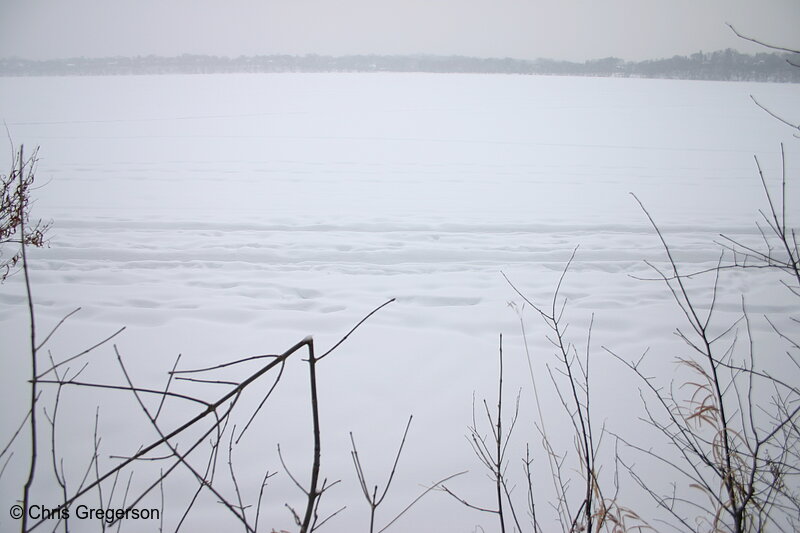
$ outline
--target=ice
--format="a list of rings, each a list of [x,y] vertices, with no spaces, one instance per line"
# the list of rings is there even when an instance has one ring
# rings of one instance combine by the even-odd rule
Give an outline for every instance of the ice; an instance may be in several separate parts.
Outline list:
[[[523,302],[504,279],[501,271],[537,305],[548,305],[566,261],[579,247],[563,288],[575,343],[583,342],[592,312],[597,417],[621,432],[633,424],[629,405],[639,405],[634,381],[600,345],[635,359],[649,346],[666,373],[682,348],[671,334],[682,318],[662,283],[633,278],[655,276],[643,260],[665,264],[660,242],[630,192],[643,201],[686,270],[701,270],[717,263],[719,233],[757,238],[758,209],[765,206],[753,156],[758,156],[771,187],[780,179],[782,141],[789,167],[797,169],[800,152],[790,130],[753,105],[750,94],[790,115],[800,108],[800,93],[793,85],[521,76],[389,74],[0,78],[0,112],[15,145],[41,146],[34,214],[53,221],[49,248],[28,251],[39,330],[46,331],[74,307],[82,307],[51,342],[56,361],[128,326],[115,341],[137,382],[162,387],[179,352],[182,368],[212,365],[255,354],[280,353],[312,333],[317,353],[323,353],[369,312],[392,297],[397,299],[366,322],[318,368],[323,430],[323,475],[343,481],[323,498],[324,510],[348,507],[330,523],[330,532],[364,528],[368,514],[349,457],[349,431],[355,434],[370,483],[384,483],[408,414],[415,414],[397,478],[377,521],[384,524],[421,492],[420,486],[469,468],[450,485],[479,502],[491,502],[491,489],[464,439],[474,398],[494,398],[499,333],[503,333],[510,392],[522,387],[522,419],[513,453],[520,458],[526,440],[538,446],[518,312]],[[265,469],[280,470],[276,443],[296,475],[305,480],[312,451],[305,354],[287,366],[285,380],[235,452],[239,478],[251,504]],[[4,404],[1,435],[9,435],[21,420],[27,384],[26,303],[19,274],[0,287]],[[103,454],[128,453],[156,437],[131,397],[111,394],[101,402]],[[469,531],[493,521],[438,492],[430,494],[395,526],[398,531]],[[62,454],[76,458],[68,468],[79,479],[91,447],[96,398],[72,388],[74,402],[62,406]],[[301,508],[303,496],[281,471],[267,486],[261,523],[278,530],[293,527],[285,502]],[[786,313],[789,303],[769,276],[731,277],[730,288],[747,293],[753,314]],[[542,323],[529,308],[524,311],[526,333],[546,390],[545,364],[553,361]],[[215,531],[233,524],[230,515],[207,494],[191,523],[192,531]],[[109,383],[123,380],[110,345],[91,355],[88,376]],[[167,523],[176,522],[192,481],[183,471],[167,489]],[[0,480],[6,500],[17,494],[22,461]],[[542,392],[555,429],[565,422],[553,392]],[[182,403],[169,404],[168,426],[196,412]],[[176,390],[218,395],[225,387],[175,384]],[[720,301],[720,315],[733,317],[741,310],[736,299]],[[243,413],[258,401],[257,394],[243,398]],[[256,364],[229,374],[241,377],[258,368]],[[10,168],[10,147],[0,163]]]

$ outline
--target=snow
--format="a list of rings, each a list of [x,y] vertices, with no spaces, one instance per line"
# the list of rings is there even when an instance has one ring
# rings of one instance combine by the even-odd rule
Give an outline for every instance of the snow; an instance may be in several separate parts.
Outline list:
[[[790,170],[798,168],[800,149],[790,130],[753,105],[749,95],[796,120],[800,93],[794,85],[522,76],[387,74],[0,78],[0,113],[15,145],[41,146],[34,215],[54,221],[49,248],[28,251],[39,331],[45,332],[70,310],[81,307],[48,345],[58,361],[127,326],[114,341],[136,383],[162,388],[179,352],[181,368],[204,367],[255,354],[278,354],[312,334],[317,355],[325,352],[370,311],[393,297],[397,300],[370,318],[319,366],[324,477],[343,481],[324,495],[321,513],[348,506],[325,527],[331,532],[365,527],[368,516],[348,452],[352,430],[370,483],[384,484],[408,415],[415,415],[396,479],[377,520],[383,525],[421,492],[420,486],[468,469],[449,486],[487,506],[493,492],[464,438],[474,397],[494,402],[499,334],[503,333],[508,396],[522,388],[521,422],[515,433],[512,468],[519,470],[526,440],[538,448],[531,386],[518,314],[523,302],[504,279],[502,272],[534,302],[547,307],[567,259],[579,247],[562,289],[574,342],[583,347],[591,314],[595,420],[620,433],[637,432],[638,396],[635,379],[601,345],[633,360],[649,347],[655,370],[669,376],[683,347],[671,333],[683,320],[662,283],[634,279],[654,276],[644,260],[664,264],[660,242],[630,192],[644,202],[687,272],[716,265],[720,232],[754,240],[759,209],[765,206],[753,156],[757,156],[772,187],[780,180],[782,141]],[[302,510],[304,496],[281,470],[276,443],[296,477],[306,480],[313,448],[304,353],[288,363],[282,383],[233,453],[247,503],[254,504],[265,469],[280,472],[268,484],[260,523],[279,530],[294,527],[284,502]],[[128,393],[66,389],[60,412],[60,447],[76,485],[91,457],[95,407],[99,403],[103,466],[157,437]],[[10,435],[24,416],[28,374],[26,304],[20,274],[0,286],[4,408],[0,435]],[[396,531],[470,531],[495,522],[435,491],[397,522]],[[740,313],[742,290],[753,314],[785,315],[793,303],[769,274],[730,274],[719,323]],[[528,307],[523,313],[539,389],[556,443],[571,451],[571,436],[544,367],[555,362],[541,322]],[[93,351],[81,380],[125,383],[111,345]],[[211,495],[191,516],[192,531],[213,531],[236,524]],[[194,488],[183,470],[166,487],[166,523],[175,525]],[[0,484],[4,505],[17,497],[26,463],[16,457]],[[267,376],[242,399],[235,422],[241,429],[271,382]],[[197,406],[168,401],[163,425],[170,427],[197,413]],[[219,398],[226,387],[175,381],[174,390]],[[264,364],[264,359],[215,373],[213,379],[243,378]],[[543,455],[537,464],[543,499],[551,484]],[[230,497],[226,445],[217,476]],[[59,499],[44,472],[41,488],[56,505]],[[697,296],[707,302],[710,280],[700,281]],[[648,501],[631,488],[626,496],[642,507]],[[10,147],[0,163],[10,169]]]

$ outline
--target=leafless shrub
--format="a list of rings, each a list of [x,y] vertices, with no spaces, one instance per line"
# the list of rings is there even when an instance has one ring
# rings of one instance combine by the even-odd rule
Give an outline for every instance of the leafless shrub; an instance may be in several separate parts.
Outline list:
[[[490,433],[486,433],[480,429],[475,414],[475,403],[473,397],[473,422],[468,428],[467,439],[475,455],[481,463],[489,472],[489,477],[493,481],[495,492],[494,498],[496,507],[489,507],[476,505],[459,496],[452,490],[443,484],[441,489],[467,507],[479,511],[497,515],[500,531],[506,533],[506,517],[505,508],[510,511],[517,531],[521,529],[516,510],[510,493],[507,473],[508,463],[506,451],[519,414],[519,394],[517,398],[513,415],[511,415],[507,431],[503,429],[503,348],[501,334],[499,353],[498,394],[496,415],[492,415],[486,400],[482,400],[483,412],[486,416]]]
[[[35,178],[36,165],[38,161],[38,147],[26,159],[22,145],[14,155],[12,170],[6,175],[0,175],[0,282],[4,281],[15,269],[22,259],[23,246],[41,247],[46,245],[46,234],[51,224],[40,220],[31,225],[30,220],[31,194]]]
[[[560,276],[548,308],[542,308],[530,299],[504,274],[506,281],[524,302],[522,306],[512,305],[518,312],[538,417],[533,423],[548,461],[550,482],[553,486],[554,500],[547,502],[554,509],[561,530],[569,533],[581,531],[610,531],[614,533],[652,529],[640,516],[619,501],[619,484],[616,471],[611,486],[601,481],[602,466],[599,456],[603,438],[607,433],[604,423],[596,428],[593,418],[590,372],[594,315],[590,320],[587,330],[585,348],[580,350],[570,339],[567,333],[569,326],[565,316],[568,299],[561,294],[564,281],[577,252],[576,247]],[[554,435],[549,433],[541,409],[541,403],[528,345],[524,314],[526,306],[534,310],[544,323],[548,332],[546,336],[554,351],[556,364],[546,366],[560,404],[572,430],[571,439],[574,443],[574,454],[564,450],[557,450],[553,444]],[[523,462],[527,490],[528,510],[534,533],[543,530],[536,512],[536,502],[533,492],[532,460],[528,444]],[[571,489],[574,481],[571,472],[575,472],[583,480],[577,489]]]
[[[684,491],[661,492],[628,465],[632,477],[681,528],[701,526],[710,531],[731,531],[796,530],[800,499],[797,481],[800,474],[800,434],[797,423],[800,412],[800,389],[797,384],[800,355],[798,340],[773,317],[762,316],[774,335],[769,343],[754,338],[752,323],[755,318],[741,295],[741,315],[728,324],[719,316],[718,307],[728,271],[769,270],[777,275],[777,280],[793,298],[800,298],[800,256],[795,229],[787,224],[785,157],[783,167],[780,201],[775,202],[757,159],[756,163],[768,208],[760,213],[767,228],[759,227],[762,247],[722,234],[722,253],[716,267],[699,272],[683,273],[663,233],[640,201],[641,206],[662,243],[669,268],[651,266],[668,289],[689,327],[675,330],[690,352],[677,360],[688,377],[678,388],[664,385],[644,370],[643,358],[631,362],[610,351],[640,378],[646,393],[643,397],[647,423],[661,433],[674,452],[674,457],[664,457],[645,446],[625,439],[627,445],[655,461],[683,480],[683,488],[702,494],[702,504]],[[688,280],[711,275],[711,299],[704,302],[687,285]],[[777,361],[774,346],[784,346],[783,362]],[[798,324],[798,317],[788,316],[788,324]],[[775,365],[784,370],[774,375]]]
[[[59,358],[48,351],[46,364],[42,365],[46,346],[65,322],[80,310],[67,314],[40,342],[37,338],[36,319],[26,252],[27,246],[41,246],[47,225],[39,224],[28,230],[29,189],[33,182],[35,156],[25,161],[21,148],[9,179],[3,181],[3,243],[17,242],[20,251],[5,265],[6,271],[19,262],[24,273],[30,323],[30,400],[27,414],[0,454],[0,459],[7,465],[18,447],[16,442],[25,427],[29,428],[28,449],[29,468],[21,499],[21,532],[27,532],[42,527],[51,517],[34,518],[28,513],[43,470],[37,469],[43,448],[48,447],[53,478],[61,494],[60,514],[55,527],[70,531],[69,509],[92,498],[103,508],[115,507],[132,510],[147,498],[157,499],[163,512],[165,495],[164,482],[182,468],[197,484],[175,529],[179,531],[202,493],[208,493],[249,532],[255,532],[259,526],[265,486],[276,473],[267,470],[253,503],[248,504],[237,478],[234,458],[235,448],[280,382],[285,365],[291,356],[304,351],[308,354],[313,451],[310,482],[306,485],[297,482],[279,455],[286,472],[306,496],[301,512],[296,512],[289,504],[301,533],[314,532],[342,509],[320,519],[319,508],[322,495],[338,482],[328,482],[322,475],[317,365],[335,350],[372,315],[394,300],[389,300],[369,313],[331,348],[321,355],[315,354],[313,337],[308,336],[282,353],[253,356],[206,368],[179,369],[179,355],[165,384],[162,388],[139,385],[129,371],[119,348],[114,344],[113,350],[124,381],[120,383],[81,379],[91,354],[110,343],[124,328],[79,353]],[[102,437],[98,434],[100,411],[95,412],[95,427],[90,446],[91,453],[80,479],[69,479],[59,444],[59,422],[64,397],[73,388],[105,394],[130,394],[157,436],[152,442],[133,441],[127,453],[111,455],[112,465],[101,462]],[[272,377],[271,385],[262,388],[257,404],[241,431],[232,422],[232,415],[244,394],[257,390],[253,385]],[[211,400],[191,393],[174,392],[170,386],[177,381],[195,383],[213,383],[227,388],[226,392]],[[221,369],[253,361],[262,362],[261,367],[238,381],[204,377]],[[171,407],[177,402],[184,404],[178,413],[193,412],[175,427],[161,421],[169,398]],[[216,471],[225,442],[227,449],[228,488]],[[52,387],[53,391],[49,405],[42,405],[42,392]],[[100,521],[102,530],[120,525],[116,519]],[[438,482],[426,490],[409,507],[437,486]],[[7,238],[14,231],[24,237],[14,240]],[[164,523],[161,515],[158,528],[163,531]],[[159,465],[155,468],[143,468],[147,463]],[[43,413],[47,426],[37,417]]]

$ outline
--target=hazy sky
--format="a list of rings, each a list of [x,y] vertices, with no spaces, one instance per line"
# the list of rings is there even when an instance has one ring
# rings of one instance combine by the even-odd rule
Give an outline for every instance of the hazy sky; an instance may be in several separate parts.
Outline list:
[[[211,54],[230,56],[283,53],[340,55],[363,53],[396,54],[454,54],[486,57],[547,58],[579,60],[615,56],[630,59],[656,58],[731,47],[750,52],[760,50],[736,38],[724,24],[728,21],[743,32],[777,44],[800,47],[800,0],[321,0],[0,0],[0,56],[36,59],[86,56]]]

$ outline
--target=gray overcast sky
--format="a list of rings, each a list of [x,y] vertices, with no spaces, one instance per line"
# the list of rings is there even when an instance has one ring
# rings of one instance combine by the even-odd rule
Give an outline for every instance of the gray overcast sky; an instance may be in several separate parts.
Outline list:
[[[760,49],[736,38],[724,24],[728,21],[744,33],[790,47],[800,47],[800,0],[320,0],[0,0],[0,57],[19,57],[31,59],[150,55],[210,54],[230,56],[285,53],[342,55],[364,53],[393,54],[453,54],[485,57],[546,58],[577,60],[615,56],[632,60],[690,54],[699,50],[709,51],[731,47],[751,53]]]

